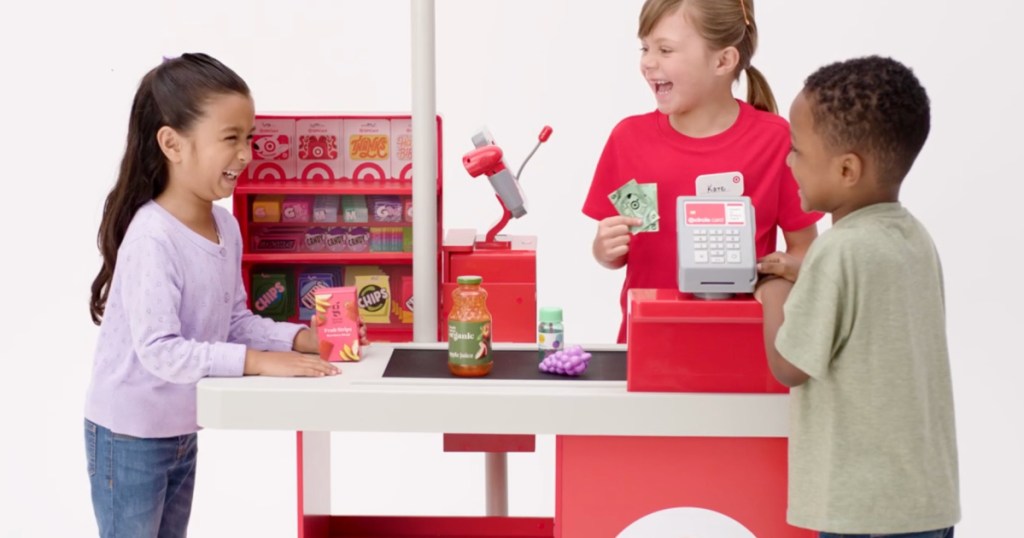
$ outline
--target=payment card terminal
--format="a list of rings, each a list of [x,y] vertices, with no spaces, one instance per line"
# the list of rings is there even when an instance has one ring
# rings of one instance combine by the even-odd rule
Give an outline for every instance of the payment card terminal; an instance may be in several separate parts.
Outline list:
[[[677,200],[678,283],[679,291],[710,299],[725,298],[737,293],[752,293],[757,279],[755,248],[755,213],[749,197],[743,196],[718,197],[712,196],[679,196]]]

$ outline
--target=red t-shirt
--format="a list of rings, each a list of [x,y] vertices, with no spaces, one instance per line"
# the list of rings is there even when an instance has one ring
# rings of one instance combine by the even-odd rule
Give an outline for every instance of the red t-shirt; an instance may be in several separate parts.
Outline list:
[[[735,123],[723,133],[703,138],[692,138],[678,132],[670,125],[668,116],[657,111],[624,119],[612,131],[601,156],[582,212],[598,221],[618,214],[607,195],[632,179],[640,183],[657,183],[659,231],[639,233],[632,236],[620,300],[623,316],[617,342],[625,342],[625,318],[627,291],[633,288],[677,288],[676,198],[695,194],[695,180],[700,175],[740,171],[744,178],[744,195],[750,197],[756,213],[756,253],[759,258],[776,250],[777,226],[785,231],[796,231],[814,224],[823,215],[802,211],[797,193],[798,187],[785,161],[790,145],[789,124],[780,116],[755,109],[739,99],[740,112]]]

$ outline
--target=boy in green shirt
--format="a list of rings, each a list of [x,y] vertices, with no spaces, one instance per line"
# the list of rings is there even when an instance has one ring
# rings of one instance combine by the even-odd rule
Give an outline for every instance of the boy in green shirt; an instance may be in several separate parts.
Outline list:
[[[945,329],[944,291],[939,257],[927,231],[899,202],[899,188],[928,136],[930,122],[929,97],[911,70],[888,58],[866,57],[825,66],[810,76],[790,108],[792,148],[787,160],[798,183],[803,210],[831,212],[834,226],[813,243],[803,262],[779,252],[760,259],[759,270],[767,275],[755,293],[763,304],[765,345],[771,371],[791,392],[788,523],[820,532],[822,538],[849,537],[951,538],[960,515],[953,399]]]

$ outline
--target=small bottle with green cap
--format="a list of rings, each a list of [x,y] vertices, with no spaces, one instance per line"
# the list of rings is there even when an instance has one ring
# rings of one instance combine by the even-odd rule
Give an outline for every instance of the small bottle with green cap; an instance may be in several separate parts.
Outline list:
[[[562,308],[556,307],[544,307],[540,309],[540,322],[538,328],[538,340],[539,359],[542,360],[549,355],[562,350],[564,346],[564,329],[562,323]]]

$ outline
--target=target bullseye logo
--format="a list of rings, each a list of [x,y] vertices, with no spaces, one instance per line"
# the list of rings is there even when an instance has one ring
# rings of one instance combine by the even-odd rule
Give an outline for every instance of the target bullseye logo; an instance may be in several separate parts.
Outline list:
[[[633,522],[617,535],[617,538],[758,538],[742,524],[728,516],[712,510],[694,507],[673,507],[648,514]]]

